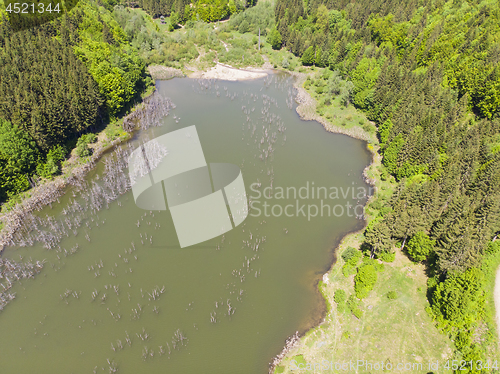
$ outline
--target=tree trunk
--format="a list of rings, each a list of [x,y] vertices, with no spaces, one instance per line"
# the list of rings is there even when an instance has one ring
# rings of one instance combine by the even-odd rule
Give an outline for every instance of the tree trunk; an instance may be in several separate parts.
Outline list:
[[[402,245],[400,249],[400,251],[402,251],[404,247],[407,237],[406,235],[403,241]]]

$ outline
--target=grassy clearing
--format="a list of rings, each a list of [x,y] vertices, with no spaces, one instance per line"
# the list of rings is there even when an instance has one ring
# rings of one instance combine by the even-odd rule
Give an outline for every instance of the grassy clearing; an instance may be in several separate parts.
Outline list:
[[[452,344],[445,336],[437,331],[430,316],[424,310],[428,304],[426,298],[426,278],[423,265],[411,263],[405,256],[398,252],[394,263],[384,263],[384,270],[378,273],[377,283],[367,298],[361,300],[362,316],[360,320],[354,317],[348,309],[340,313],[333,298],[335,290],[342,289],[349,295],[354,293],[354,274],[346,278],[342,273],[343,261],[341,257],[328,274],[328,281],[321,285],[329,303],[333,306],[327,315],[323,324],[312,330],[301,340],[300,345],[292,349],[274,372],[279,373],[288,373],[297,372],[298,362],[297,357],[302,357],[309,364],[320,363],[324,360],[331,362],[345,362],[361,360],[368,362],[391,362],[394,366],[398,363],[412,363],[417,370],[422,362],[423,372],[429,372],[427,365],[431,361],[443,364],[452,354]],[[351,246],[357,248],[362,241],[362,234],[358,233],[346,237],[340,246],[339,253]],[[397,298],[392,301],[388,296],[389,291],[395,291]],[[301,373],[313,373],[313,370],[300,370]],[[358,372],[370,372],[361,367]]]
[[[486,335],[489,348],[488,351],[489,357],[500,357],[500,343],[498,338],[499,326],[497,326],[495,302],[494,299],[494,292],[497,272],[500,266],[500,252],[486,255],[483,264],[482,269],[485,275],[485,289],[486,293],[485,308],[485,321],[488,329],[491,335]],[[498,244],[498,241],[494,242]]]
[[[318,104],[316,109],[318,114],[329,120],[333,125],[347,128],[351,128],[355,126],[360,126],[366,131],[374,134],[376,130],[375,126],[371,125],[364,114],[356,109],[352,104],[347,106],[342,104],[340,95],[335,96],[327,94],[327,83],[328,79],[332,73],[330,69],[316,68],[309,68],[310,72],[308,79],[305,81],[304,86],[315,100]]]

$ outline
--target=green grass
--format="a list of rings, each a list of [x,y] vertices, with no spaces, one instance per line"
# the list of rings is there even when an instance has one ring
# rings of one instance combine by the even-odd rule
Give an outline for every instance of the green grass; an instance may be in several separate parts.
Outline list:
[[[122,127],[122,120],[121,120],[109,124],[106,128],[105,131],[106,136],[108,141],[112,141],[121,136],[125,136],[126,134]]]
[[[486,336],[487,340],[484,345],[487,349],[487,352],[490,357],[500,357],[500,351],[498,341],[498,328],[496,321],[496,312],[494,300],[494,291],[497,271],[500,265],[500,252],[489,254],[485,256],[482,269],[485,274],[485,281],[484,286],[486,295],[485,308],[485,321],[492,336]]]
[[[370,362],[378,362],[390,360],[391,363],[406,362],[427,364],[431,360],[443,363],[453,352],[452,344],[445,335],[439,333],[430,317],[424,310],[428,304],[424,293],[420,289],[425,289],[426,281],[423,265],[413,264],[399,252],[395,261],[385,265],[385,270],[378,273],[378,279],[374,288],[363,301],[363,316],[358,320],[347,310],[340,315],[336,308],[331,308],[323,325],[310,331],[301,341],[301,347],[292,349],[282,362],[283,374],[296,372],[291,364],[291,360],[301,356],[307,363],[320,363],[324,360],[331,362],[344,362],[362,360]],[[343,260],[339,259],[329,274],[329,282],[324,287],[326,296],[331,298],[330,303],[334,304],[333,297],[335,289],[344,289],[348,295],[353,293],[353,276],[346,278],[341,271]],[[357,247],[362,240],[362,234],[353,234],[344,240],[340,247],[342,251],[349,246]],[[386,295],[391,291],[396,291],[398,298],[391,301]]]
[[[283,48],[280,50],[273,50],[269,43],[265,43],[261,51],[267,55],[271,64],[277,68],[287,70],[293,71],[298,69],[301,65],[300,59],[285,49]],[[288,60],[289,66],[287,67],[283,66],[283,62],[284,58]]]
[[[308,69],[313,72],[304,85],[309,94],[316,100],[318,104],[316,108],[318,114],[330,121],[335,126],[339,126],[347,129],[359,126],[367,129],[373,133],[375,132],[375,127],[370,125],[365,115],[350,103],[347,107],[341,103],[340,95],[334,96],[327,93],[327,81],[330,74],[329,69],[325,68],[318,68],[312,67]]]

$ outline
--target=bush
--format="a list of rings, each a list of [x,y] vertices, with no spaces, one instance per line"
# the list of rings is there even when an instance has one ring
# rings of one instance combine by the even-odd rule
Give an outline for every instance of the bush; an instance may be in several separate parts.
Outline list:
[[[373,132],[374,128],[373,127],[370,123],[366,122],[368,123],[365,123],[362,127],[365,131],[370,133]]]
[[[88,144],[97,142],[97,138],[95,134],[91,133],[88,134],[85,134],[80,137],[77,142],[76,147],[76,154],[80,157],[86,157],[91,155],[93,150],[88,147]]]
[[[250,26],[248,22],[245,20],[239,25],[238,30],[239,32],[243,34],[248,32],[250,30]]]
[[[273,28],[269,34],[267,38],[267,40],[271,45],[272,49],[277,50],[281,49],[282,43],[282,38],[280,32],[275,28]]]
[[[347,263],[343,265],[342,272],[345,277],[350,277],[348,276],[355,274],[356,272],[356,267],[352,265]]]
[[[390,263],[390,262],[394,262],[396,254],[395,252],[387,252],[383,251],[379,256],[379,257],[382,261]]]
[[[46,162],[42,164],[38,164],[36,170],[38,175],[44,178],[50,178],[54,175],[59,172],[60,168],[59,167],[60,162],[65,158],[66,153],[66,149],[59,145],[54,147],[48,152]]]
[[[444,282],[438,283],[432,293],[432,297],[431,301],[432,311],[440,326],[446,330],[453,328],[457,330],[470,328],[481,319],[484,312],[485,294],[483,286],[484,282],[484,274],[480,269],[474,268],[470,268],[466,272],[453,275],[446,279]]]
[[[345,291],[341,289],[337,289],[334,294],[334,300],[337,304],[345,302],[347,298],[346,293]]]
[[[358,250],[352,247],[348,247],[347,249],[342,252],[341,256],[344,261],[349,264],[353,266],[356,266],[361,258],[362,257],[362,253]]]
[[[282,67],[286,69],[288,69],[290,65],[290,63],[287,57],[284,57],[281,63]]]
[[[396,291],[389,291],[387,294],[387,298],[391,300],[394,300],[398,298],[398,293],[397,295]]]
[[[434,250],[435,241],[430,239],[424,232],[417,232],[410,240],[406,248],[409,254],[414,261],[419,262],[427,259],[428,257]]]
[[[307,48],[301,58],[302,64],[308,66],[312,65],[314,62],[314,48],[315,47],[311,46]]]
[[[376,269],[374,265],[366,265],[359,268],[357,273],[354,279],[355,283],[355,290],[356,296],[360,299],[365,298],[368,294],[373,288],[376,282],[377,278]]]
[[[341,289],[337,289],[334,294],[334,301],[335,301],[337,305],[337,309],[339,313],[343,313],[345,310],[346,306],[345,301],[346,303],[347,296],[345,291]]]
[[[354,295],[350,295],[347,301],[347,305],[349,309],[354,316],[359,319],[362,317],[362,308],[361,310],[359,299],[358,301]]]

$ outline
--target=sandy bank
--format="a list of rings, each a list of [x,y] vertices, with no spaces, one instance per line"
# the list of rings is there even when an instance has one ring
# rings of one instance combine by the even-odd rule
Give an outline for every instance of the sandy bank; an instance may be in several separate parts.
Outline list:
[[[262,69],[252,68],[240,69],[234,68],[228,65],[217,63],[217,65],[209,70],[205,72],[199,71],[194,72],[189,75],[190,78],[213,79],[217,79],[231,81],[257,79],[265,77],[268,75],[268,71]]]
[[[159,79],[160,80],[165,80],[170,79],[176,77],[183,77],[185,76],[182,71],[182,70],[174,68],[161,65],[148,65],[147,69],[153,79],[155,80]]]

